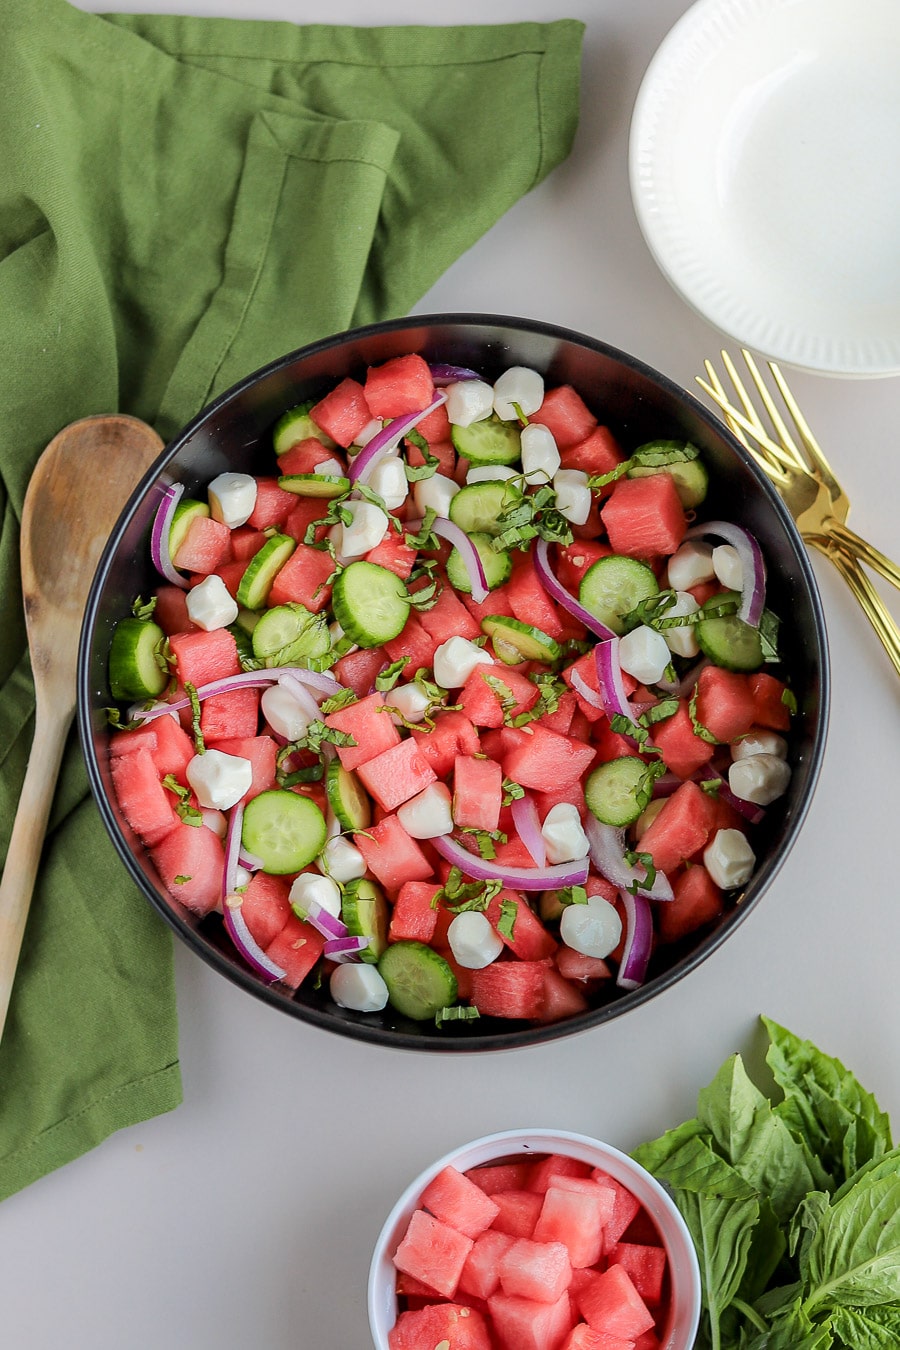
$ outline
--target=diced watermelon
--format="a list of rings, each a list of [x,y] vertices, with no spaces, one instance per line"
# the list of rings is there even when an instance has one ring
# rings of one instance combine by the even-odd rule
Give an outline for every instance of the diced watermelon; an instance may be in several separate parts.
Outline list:
[[[560,612],[544,588],[536,571],[530,553],[520,553],[515,554],[512,573],[506,585],[506,590],[514,616],[519,622],[534,626],[553,639],[563,638],[564,628],[560,620]]]
[[[483,601],[475,601],[471,594],[463,594],[461,597],[467,609],[480,625],[484,618],[494,616],[514,617],[507,588],[503,584],[490,592]]]
[[[747,675],[708,664],[700,673],[696,687],[695,714],[698,722],[720,743],[730,743],[750,730],[757,718],[757,703]]]
[[[540,409],[531,416],[530,420],[548,426],[561,452],[565,451],[582,442],[593,432],[597,425],[597,419],[574,388],[570,385],[560,385],[546,391]]]
[[[635,1342],[630,1338],[625,1338],[609,1336],[604,1333],[596,1331],[586,1323],[580,1322],[572,1330],[559,1350],[635,1350]]]
[[[328,503],[319,499],[294,496],[295,505],[285,521],[281,532],[293,538],[299,543],[305,543],[306,531],[326,514]],[[313,537],[318,542],[327,532],[327,527],[319,525],[315,530]]]
[[[498,1262],[515,1240],[511,1235],[490,1228],[475,1238],[473,1247],[467,1258],[459,1280],[458,1291],[461,1295],[469,1294],[485,1299],[497,1290],[500,1282],[498,1268]]]
[[[201,705],[200,729],[205,742],[212,744],[224,739],[255,737],[259,719],[259,689],[243,687],[205,698]]]
[[[110,759],[110,767],[114,789],[120,810],[134,832],[149,846],[157,844],[178,826],[179,819],[174,809],[176,798],[162,785],[152,751],[146,745],[133,752]]]
[[[452,450],[451,433],[451,426],[445,403],[444,402],[417,423],[416,430],[428,443],[432,454],[436,454],[435,445],[440,444],[450,444]],[[416,446],[407,441],[407,457],[410,464],[421,465],[425,460]],[[453,465],[446,469],[442,467],[438,471],[445,474],[449,477],[453,477]]]
[[[465,1175],[489,1195],[505,1191],[527,1189],[527,1182],[534,1165],[529,1161],[483,1165],[470,1169]]]
[[[591,724],[605,717],[603,708],[588,700],[577,688],[574,676],[589,689],[599,704],[601,697],[598,672],[593,649],[575,660],[561,672],[563,680],[574,690],[578,707]]]
[[[177,568],[194,573],[209,574],[231,558],[231,532],[227,526],[207,516],[198,516],[192,519],[172,561]]]
[[[264,530],[253,528],[247,525],[234,528],[231,532],[231,542],[232,556],[235,561],[245,562],[254,556],[265,543],[266,537]],[[297,499],[291,498],[292,502]]]
[[[436,775],[412,738],[406,738],[372,758],[368,758],[358,766],[357,773],[364,786],[384,810],[391,811],[419,793],[436,780]]]
[[[494,831],[498,828],[502,799],[502,770],[500,764],[490,759],[478,759],[469,755],[457,755],[455,761],[453,787],[452,812],[454,822],[458,827]]]
[[[388,1350],[423,1350],[441,1346],[445,1350],[493,1350],[491,1336],[483,1314],[480,1310],[461,1303],[442,1302],[429,1304],[419,1309],[408,1309],[402,1312],[388,1334]]]
[[[449,709],[437,719],[433,730],[429,732],[413,729],[411,734],[423,755],[428,761],[439,779],[447,780],[453,770],[458,755],[473,755],[479,751],[480,745],[477,730],[463,712]]]
[[[458,635],[471,640],[482,635],[480,625],[469,612],[455,592],[448,586],[444,586],[435,604],[430,609],[421,611],[418,617],[423,628],[439,645]]]
[[[576,696],[568,690],[559,695],[557,706],[553,712],[544,713],[537,721],[539,725],[563,735],[568,734],[570,729],[577,706]]]
[[[755,722],[762,727],[784,733],[790,729],[791,713],[788,704],[785,700],[788,696],[788,688],[784,682],[764,671],[759,671],[749,675],[748,682],[755,701]]]
[[[633,1350],[661,1350],[661,1342],[654,1329],[650,1329],[645,1332],[634,1340],[633,1346]],[[609,1350],[615,1350],[615,1347],[610,1347]]]
[[[241,914],[253,938],[264,951],[278,936],[292,912],[289,898],[291,882],[282,877],[258,871],[253,874],[242,895]]]
[[[561,450],[561,467],[565,469],[576,469],[591,475],[604,475],[610,472],[627,458],[625,451],[609,428],[598,424],[581,442]]]
[[[403,535],[391,528],[387,532],[379,544],[365,555],[365,560],[373,564],[381,566],[393,572],[403,580],[408,580],[415,564],[418,555],[416,550],[407,546]]]
[[[490,1194],[490,1198],[498,1205],[498,1214],[493,1221],[493,1230],[516,1238],[532,1236],[543,1202],[542,1196],[528,1190],[504,1189]]]
[[[392,1259],[396,1268],[413,1276],[450,1300],[454,1297],[466,1259],[473,1246],[473,1240],[419,1208],[414,1211],[406,1231]]]
[[[377,414],[370,409],[363,386],[348,376],[310,409],[310,417],[336,444],[345,448],[351,445],[357,436]]]
[[[568,1287],[571,1277],[571,1266],[567,1247],[561,1241],[520,1238],[514,1241],[500,1259],[498,1270],[503,1294],[516,1295],[543,1303],[555,1303]]]
[[[354,835],[354,841],[372,874],[389,890],[397,890],[407,881],[427,881],[433,874],[432,865],[416,841],[408,835],[396,815],[389,815],[369,828],[366,833]]]
[[[654,725],[651,736],[652,743],[659,750],[668,769],[679,777],[685,779],[691,778],[695,772],[709,762],[715,753],[715,747],[695,732],[690,713],[688,698],[679,699],[677,710],[670,716]]]
[[[612,1214],[605,1227],[605,1251],[608,1253],[631,1224],[641,1210],[640,1203],[631,1191],[622,1183],[612,1177],[602,1169],[598,1168],[592,1170],[592,1177],[609,1187],[613,1191],[614,1199]]]
[[[267,956],[286,972],[281,982],[290,989],[296,989],[311,971],[321,956],[325,939],[312,925],[299,919],[295,914],[291,913],[277,935],[264,949]]]
[[[507,755],[504,764],[504,774],[523,787],[541,790],[549,786],[575,783],[581,778],[597,754],[594,748],[540,726],[532,726],[530,735],[526,741]]]
[[[543,965],[541,961],[510,960],[494,962],[481,970],[474,970],[472,976],[472,1002],[482,1016],[491,1016],[515,1019],[536,1019],[540,1017],[543,1005]]]
[[[335,446],[316,436],[310,436],[297,442],[277,458],[279,473],[287,476],[312,474],[316,472],[319,465],[327,460],[342,459]],[[318,514],[324,514],[324,507],[321,500],[316,503]]]
[[[361,699],[373,691],[375,677],[388,663],[384,651],[380,648],[374,648],[360,648],[347,654],[335,663],[332,672],[337,680],[344,686],[350,689]]]
[[[500,1350],[557,1350],[575,1322],[575,1316],[568,1292],[564,1291],[555,1303],[540,1303],[531,1299],[499,1292],[491,1296],[487,1302]]]
[[[154,719],[144,727],[133,731],[118,733],[111,739],[110,752],[113,756],[120,753],[128,753],[144,744],[150,752],[160,779],[172,773],[181,783],[186,783],[185,770],[195,753],[193,740],[174,717],[166,715]]]
[[[248,565],[247,560],[243,559],[231,562],[224,563],[216,569],[216,573],[221,579],[231,597],[236,598],[239,586]]]
[[[573,1177],[581,1179],[589,1179],[592,1171],[590,1164],[566,1154],[552,1153],[534,1163],[528,1181],[528,1189],[543,1195],[558,1177]]]
[[[423,626],[418,615],[411,612],[399,636],[385,643],[383,649],[390,663],[407,656],[408,662],[404,674],[410,679],[421,669],[432,669],[435,651],[439,643]]]
[[[250,800],[261,792],[272,788],[275,784],[277,749],[275,742],[267,734],[219,741],[216,748],[228,754],[239,756],[250,761],[252,772],[251,786],[245,795],[244,800]]]
[[[644,559],[673,553],[681,543],[687,527],[685,513],[672,476],[667,473],[657,473],[645,477],[619,479],[602,509],[601,516],[614,552]]]
[[[640,849],[651,856],[656,868],[667,875],[706,846],[715,822],[715,804],[706,792],[691,781],[686,781],[669,797],[641,838]]]
[[[591,1190],[578,1191],[550,1184],[545,1194],[542,1209],[534,1231],[535,1241],[561,1242],[567,1247],[572,1268],[582,1268],[592,1266],[598,1262],[603,1252],[605,1226],[612,1214],[614,1199],[612,1190],[594,1181],[588,1181]]]
[[[187,609],[187,592],[178,585],[159,585],[154,594],[156,603],[152,617],[168,636],[186,630],[196,630],[196,626],[190,620]]]
[[[523,962],[538,964],[554,956],[557,949],[557,942],[532,909],[523,895],[516,891],[504,888],[492,898],[485,913],[489,921],[499,934],[505,945]],[[540,1016],[539,1007],[537,1012],[528,1015]],[[499,969],[506,970],[505,964]]]
[[[256,503],[246,523],[255,530],[263,531],[273,526],[281,526],[293,510],[296,503],[296,495],[286,491],[279,486],[277,478],[260,477],[256,479],[257,490]]]
[[[163,884],[168,892],[194,913],[201,917],[214,909],[221,899],[224,868],[224,849],[219,837],[205,826],[193,826],[177,820],[175,827],[150,849],[151,858]]]
[[[430,943],[434,937],[439,914],[438,907],[432,903],[439,888],[434,882],[406,882],[399,890],[392,907],[389,931],[389,941],[412,940]]]
[[[500,728],[504,723],[504,701],[511,697],[515,702],[509,712],[511,716],[517,716],[533,707],[540,695],[538,687],[524,675],[514,669],[480,664],[474,669],[463,686],[457,700],[463,712],[475,726],[485,728]]]
[[[719,917],[723,909],[722,893],[703,864],[696,863],[689,866],[682,872],[671,878],[675,899],[657,907],[658,933],[662,941],[676,941]]]
[[[626,1270],[620,1265],[611,1265],[605,1271],[596,1273],[578,1292],[576,1299],[579,1309],[587,1322],[596,1330],[633,1339],[655,1325],[655,1317],[638,1293]]]
[[[661,1302],[666,1265],[666,1252],[662,1246],[633,1243],[617,1243],[608,1256],[608,1266],[619,1264],[628,1274],[639,1295],[649,1307],[655,1307]]]
[[[400,735],[388,712],[378,712],[380,708],[385,707],[385,695],[375,692],[357,702],[328,715],[324,720],[329,727],[352,736],[356,744],[347,746],[337,746],[337,752],[344,769],[355,770],[368,761],[399,744]]]
[[[189,683],[199,687],[212,681],[240,673],[241,667],[234,636],[226,629],[216,629],[208,632],[200,630],[172,635],[168,641],[175,660],[177,676],[182,685]]]
[[[559,581],[573,596],[577,596],[581,580],[588,569],[601,558],[611,554],[612,550],[608,544],[600,541],[575,539],[571,545],[558,545],[556,549],[556,574]]]
[[[390,419],[426,408],[434,400],[434,386],[430,370],[426,361],[419,354],[411,353],[390,359],[382,364],[368,367],[365,383],[365,397],[373,417]]]
[[[486,1231],[499,1212],[499,1208],[495,1202],[455,1167],[448,1165],[439,1172],[425,1188],[418,1203],[436,1218],[449,1225],[473,1240]]]
[[[333,560],[328,552],[300,544],[278,571],[271,585],[266,603],[270,607],[297,601],[315,614],[320,611],[330,602],[332,587],[327,583],[335,569]]]

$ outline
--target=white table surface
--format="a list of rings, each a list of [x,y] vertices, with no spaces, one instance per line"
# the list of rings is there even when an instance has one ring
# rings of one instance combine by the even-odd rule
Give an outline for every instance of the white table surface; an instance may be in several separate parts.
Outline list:
[[[772,888],[727,943],[686,980],[647,1005],[591,1032],[528,1050],[451,1058],[387,1051],[308,1028],[231,986],[180,944],[175,955],[185,1101],[175,1112],[128,1129],[0,1206],[0,1341],[11,1350],[248,1350],[365,1350],[370,1345],[364,1295],[370,1248],[396,1195],[420,1168],[453,1145],[491,1130],[535,1124],[573,1128],[628,1149],[694,1113],[696,1093],[733,1050],[758,1060],[762,1011],[844,1061],[900,1123],[900,1014],[896,870],[900,683],[848,591],[825,561],[814,558],[832,641],[833,710],[823,773],[804,829]],[[685,0],[507,0],[455,0],[449,7],[412,0],[330,0],[138,0],[120,8],[343,23],[492,22],[577,17],[586,21],[581,122],[572,156],[449,270],[418,307],[420,312],[473,311],[533,315],[596,336],[636,355],[688,388],[721,337],[677,298],[651,260],[633,217],[625,158],[631,109],[644,70],[661,39],[687,7]],[[851,494],[856,529],[898,557],[900,381],[844,381],[797,373],[791,385]],[[81,0],[84,10],[115,7]]]

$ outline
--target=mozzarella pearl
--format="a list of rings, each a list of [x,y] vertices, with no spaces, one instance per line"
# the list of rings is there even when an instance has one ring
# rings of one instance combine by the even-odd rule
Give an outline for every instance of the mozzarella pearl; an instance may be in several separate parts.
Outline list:
[[[431,508],[438,516],[448,517],[451,500],[460,489],[458,484],[448,477],[439,473],[436,473],[429,478],[421,479],[414,483],[412,493],[416,508],[423,515]]]
[[[397,811],[397,817],[403,827],[412,838],[421,839],[434,838],[451,833],[454,826],[451,807],[451,793],[444,783],[432,783],[421,792],[401,805]]]
[[[479,664],[494,665],[493,660],[489,654],[469,640],[460,636],[454,636],[436,648],[433,660],[433,671],[435,682],[443,688],[447,690],[461,688]]]
[[[257,494],[257,484],[255,478],[249,475],[235,472],[224,472],[213,479],[207,489],[210,511],[213,518],[231,528],[245,524],[254,510]]]
[[[662,677],[671,660],[670,648],[662,634],[646,625],[640,625],[619,639],[619,660],[622,669],[643,684],[654,684]]]
[[[730,767],[728,777],[730,789],[738,798],[764,807],[782,796],[790,783],[791,769],[784,759],[772,754],[760,753],[735,760]]]
[[[329,986],[331,997],[338,1006],[361,1012],[373,1012],[382,1010],[388,1002],[388,988],[375,966],[369,963],[348,963],[337,966],[330,977]]]
[[[741,561],[736,549],[732,545],[724,544],[713,547],[712,556],[712,563],[717,579],[727,588],[733,590],[741,590],[743,575],[743,569]]]
[[[467,969],[481,969],[492,963],[503,949],[503,942],[484,914],[476,911],[466,911],[455,916],[448,927],[447,940],[454,958],[459,965]]]
[[[484,381],[472,379],[458,381],[447,386],[447,399],[445,405],[449,422],[453,425],[465,427],[489,417],[493,409],[494,396],[492,387]]]
[[[583,525],[587,521],[592,503],[592,495],[589,487],[587,474],[580,470],[570,469],[561,469],[554,475],[553,484],[556,495],[556,509],[574,525]]]
[[[308,912],[313,905],[317,904],[334,917],[339,918],[341,914],[341,891],[333,877],[314,872],[305,872],[297,876],[291,886],[289,897],[291,904],[298,909]]]
[[[520,438],[522,470],[529,484],[549,483],[560,470],[560,456],[555,439],[548,428],[538,423],[530,423],[522,429]]]
[[[683,657],[693,657],[700,653],[693,626],[684,624],[663,630],[662,635],[669,649],[673,654]],[[663,618],[683,617],[696,612],[699,608],[698,601],[687,591],[675,591],[675,604],[670,605],[663,613]]]
[[[221,577],[213,573],[187,591],[186,604],[189,620],[204,631],[210,631],[227,627],[237,619],[239,611],[238,605],[227,589]]]
[[[553,806],[547,814],[542,824],[541,833],[545,843],[548,861],[553,865],[582,859],[587,856],[589,849],[589,841],[583,829],[578,809],[574,804],[562,802]]]
[[[388,456],[381,460],[372,471],[368,479],[368,487],[383,500],[385,508],[389,511],[396,510],[405,503],[408,494],[409,486],[403,462],[399,458]]]
[[[360,851],[350,840],[340,834],[329,838],[322,851],[320,865],[336,882],[343,883],[362,877],[366,871],[366,864]]]
[[[669,559],[667,566],[668,585],[677,590],[688,590],[693,587],[713,580],[716,574],[712,562],[713,547],[708,543],[698,540],[690,540],[681,545]]]
[[[591,896],[585,904],[570,904],[565,907],[560,919],[560,936],[566,945],[584,955],[602,959],[609,955],[620,942],[622,933],[622,921],[616,908],[602,896]]]
[[[214,749],[207,749],[204,753],[195,755],[189,762],[186,768],[187,781],[193,790],[201,807],[227,810],[236,804],[250,788],[252,783],[252,766],[249,760]]]
[[[776,756],[781,759],[786,759],[788,747],[786,739],[775,732],[763,729],[758,729],[742,737],[733,743],[731,747],[731,754],[733,761],[753,756],[766,754]]]
[[[754,869],[756,860],[754,852],[742,831],[735,829],[719,829],[703,853],[703,861],[713,881],[724,890],[744,885],[749,879]]]
[[[278,735],[289,741],[299,740],[307,731],[311,718],[308,711],[286,686],[277,684],[264,689],[260,702],[262,713],[270,728]]]
[[[508,421],[518,419],[519,413],[514,405],[527,417],[538,411],[544,399],[544,380],[538,371],[518,365],[506,369],[495,382],[493,389],[493,408],[499,418]]]

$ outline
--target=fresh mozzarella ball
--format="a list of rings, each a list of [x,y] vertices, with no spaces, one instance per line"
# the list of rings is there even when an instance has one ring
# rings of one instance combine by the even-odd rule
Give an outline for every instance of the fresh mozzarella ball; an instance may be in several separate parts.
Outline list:
[[[592,503],[592,495],[588,483],[588,475],[582,471],[573,469],[561,469],[554,475],[553,484],[556,495],[555,508],[574,525],[583,525],[587,521]]]
[[[221,577],[213,573],[187,591],[186,604],[189,619],[198,627],[206,631],[224,628],[236,620],[240,611],[237,603],[228,591]]]
[[[493,665],[493,660],[487,652],[469,640],[460,636],[453,636],[436,649],[433,661],[433,671],[435,682],[445,689],[454,689],[462,687],[474,669],[480,664]]]
[[[403,462],[399,458],[387,456],[378,463],[368,477],[367,486],[382,499],[387,510],[392,511],[403,505],[407,498],[409,487]]]
[[[448,477],[436,472],[432,477],[416,481],[413,486],[413,497],[417,510],[423,514],[429,509],[433,509],[438,516],[448,517],[451,500],[460,489],[458,484]]]
[[[699,648],[692,625],[683,625],[663,630],[662,635],[669,649],[673,654],[683,657],[693,657],[699,654]],[[675,603],[669,606],[663,613],[663,618],[681,617],[694,613],[699,609],[698,601],[687,591],[675,591]]]
[[[552,865],[578,860],[586,857],[589,851],[589,842],[582,826],[578,809],[574,804],[563,802],[553,806],[547,814],[541,827],[541,833],[545,843],[547,858]]]
[[[529,484],[541,484],[550,482],[560,469],[560,455],[553,435],[548,428],[538,423],[530,423],[521,430],[520,438],[522,470]]]
[[[619,659],[622,669],[643,684],[654,684],[662,677],[671,659],[670,649],[663,635],[646,625],[640,625],[619,639]]]
[[[250,475],[233,472],[224,472],[212,480],[208,487],[208,498],[212,517],[232,529],[245,524],[254,510],[257,494],[256,480]]]
[[[615,950],[621,939],[622,931],[622,921],[614,905],[601,896],[591,896],[585,904],[570,904],[565,907],[560,918],[560,936],[567,946],[587,956],[603,959]]]
[[[366,870],[366,864],[361,853],[351,841],[342,835],[337,835],[328,839],[323,849],[319,865],[326,869],[328,874],[338,882],[343,883],[362,877]]]
[[[662,809],[666,801],[666,797],[659,797],[650,801],[635,823],[634,830],[635,837],[638,843]]]
[[[724,890],[744,885],[753,873],[756,860],[754,852],[742,831],[735,829],[719,829],[703,853],[703,861],[713,881]]]
[[[503,465],[480,465],[471,467],[467,470],[466,477],[467,484],[491,481],[506,481],[520,477],[519,470]]]
[[[791,779],[791,769],[784,759],[772,754],[761,753],[744,757],[733,762],[729,770],[728,779],[730,789],[738,798],[764,807],[783,795]]]
[[[385,703],[392,708],[396,708],[399,715],[392,713],[391,717],[396,725],[403,725],[401,718],[407,722],[418,723],[423,721],[431,701],[429,696],[415,681],[406,684],[402,684],[385,694]]]
[[[374,418],[369,421],[357,435],[354,440],[354,445],[363,448],[384,428],[381,419]]]
[[[204,753],[195,755],[189,762],[186,769],[186,777],[201,807],[227,810],[236,804],[250,788],[252,783],[252,766],[249,760],[214,749],[207,749]]]
[[[712,560],[713,545],[699,540],[689,540],[681,545],[668,560],[667,569],[668,584],[675,590],[688,590],[693,587],[713,580],[716,575]]]
[[[417,839],[425,839],[434,838],[451,833],[454,826],[451,809],[451,793],[444,783],[432,783],[421,792],[401,805],[397,810],[397,817],[403,827],[410,836]]]
[[[341,539],[339,547],[342,555],[349,558],[358,558],[369,552],[381,542],[390,527],[389,516],[377,504],[364,500],[351,500],[344,503],[345,508],[353,515],[351,523],[341,525]]]
[[[336,967],[330,978],[329,986],[331,997],[338,1006],[360,1012],[373,1012],[382,1010],[388,1002],[388,988],[375,966],[369,963],[346,963]]]
[[[499,418],[508,421],[518,419],[519,413],[514,405],[527,417],[538,411],[544,399],[544,379],[538,372],[530,368],[519,366],[514,366],[506,369],[495,382],[493,389],[493,408]]]
[[[732,545],[724,544],[713,547],[712,556],[712,563],[717,579],[727,588],[733,590],[740,590],[743,578],[743,569],[741,561],[736,549]]]
[[[298,875],[292,884],[289,895],[290,902],[293,907],[308,912],[315,903],[335,918],[339,918],[341,914],[341,891],[335,880],[330,876],[312,872],[305,872]]]
[[[740,738],[731,745],[731,754],[733,761],[757,755],[774,755],[781,759],[786,759],[788,750],[787,740],[775,732],[763,729],[758,729]]]
[[[454,382],[447,387],[447,395],[446,408],[449,422],[453,425],[465,427],[489,417],[493,409],[493,388],[484,381],[472,379]]]
[[[484,914],[476,911],[465,911],[454,917],[448,928],[447,938],[450,949],[458,965],[467,969],[482,969],[493,962],[503,949],[503,942]]]
[[[297,741],[305,734],[312,719],[307,708],[301,704],[288,687],[276,683],[263,691],[260,703],[262,713],[271,730],[288,741]]]

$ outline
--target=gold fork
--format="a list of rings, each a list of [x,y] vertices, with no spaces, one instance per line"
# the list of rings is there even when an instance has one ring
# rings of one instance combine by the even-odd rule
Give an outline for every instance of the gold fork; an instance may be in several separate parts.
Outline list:
[[[768,364],[785,407],[793,423],[800,447],[791,433],[749,350],[741,352],[775,436],[769,433],[729,354],[723,350],[720,356],[736,392],[739,406],[731,401],[711,361],[704,362],[709,380],[698,377],[698,383],[723,412],[727,423],[779,491],[805,541],[817,549],[835,565],[860,604],[900,675],[900,630],[859,562],[864,562],[894,585],[900,588],[900,567],[845,525],[850,506],[846,492],[836,478],[776,363]]]

